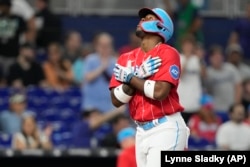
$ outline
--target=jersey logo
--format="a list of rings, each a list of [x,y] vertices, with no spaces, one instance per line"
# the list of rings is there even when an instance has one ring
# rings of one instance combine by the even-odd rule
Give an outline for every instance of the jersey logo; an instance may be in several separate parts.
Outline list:
[[[169,71],[171,75],[172,78],[176,80],[179,79],[179,73],[180,75],[179,67],[177,65],[174,65],[170,66],[170,71]]]

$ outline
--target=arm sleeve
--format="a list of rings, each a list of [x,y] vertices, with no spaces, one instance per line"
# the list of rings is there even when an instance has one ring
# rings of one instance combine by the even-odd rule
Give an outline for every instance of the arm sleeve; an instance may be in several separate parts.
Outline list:
[[[181,71],[180,60],[179,52],[172,48],[170,48],[161,52],[161,54],[159,55],[162,60],[162,64],[158,71],[151,79],[158,81],[166,81],[170,83],[175,86],[178,84]]]

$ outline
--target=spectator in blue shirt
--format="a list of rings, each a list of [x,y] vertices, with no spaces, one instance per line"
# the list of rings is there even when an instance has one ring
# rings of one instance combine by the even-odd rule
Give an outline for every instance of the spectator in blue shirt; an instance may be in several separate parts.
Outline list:
[[[96,52],[87,56],[85,60],[84,75],[84,80],[82,88],[83,99],[82,104],[82,109],[85,110],[91,108],[95,108],[104,113],[113,109],[115,109],[111,102],[110,97],[110,93],[108,88],[109,86],[109,82],[111,78],[116,61],[116,58],[112,55],[114,55],[113,42],[112,37],[106,33],[102,33],[96,36],[94,47]]]
[[[4,133],[11,134],[13,134],[20,131],[21,129],[21,127],[22,117],[24,113],[28,112],[26,108],[26,99],[24,95],[19,93],[18,93],[11,96],[9,102],[9,109],[5,111],[3,111],[0,115],[0,131]]]

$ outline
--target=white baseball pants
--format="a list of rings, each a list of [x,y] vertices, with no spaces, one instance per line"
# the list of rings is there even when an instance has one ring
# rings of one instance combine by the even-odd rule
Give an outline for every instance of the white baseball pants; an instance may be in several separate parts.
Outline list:
[[[136,137],[136,155],[137,167],[160,167],[161,165],[161,151],[180,150],[185,150],[187,147],[188,139],[190,132],[180,113],[179,112],[172,115],[165,116],[167,117],[167,121],[159,125],[148,130],[145,130],[138,126],[137,128]]]

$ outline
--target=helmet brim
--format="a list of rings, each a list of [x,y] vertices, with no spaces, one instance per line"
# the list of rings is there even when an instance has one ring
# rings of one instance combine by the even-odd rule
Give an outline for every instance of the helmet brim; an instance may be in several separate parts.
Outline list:
[[[140,18],[144,18],[147,16],[145,15],[151,14],[155,15],[160,21],[161,19],[152,9],[148,8],[143,8],[139,10],[138,14]]]

